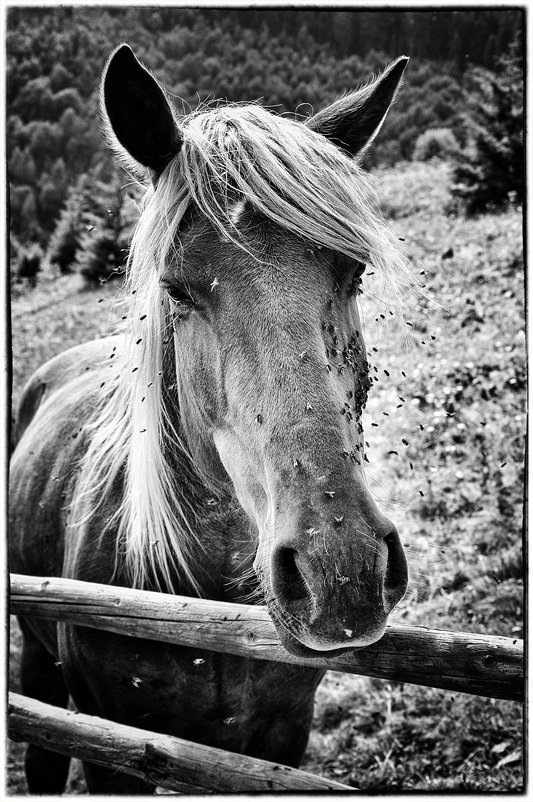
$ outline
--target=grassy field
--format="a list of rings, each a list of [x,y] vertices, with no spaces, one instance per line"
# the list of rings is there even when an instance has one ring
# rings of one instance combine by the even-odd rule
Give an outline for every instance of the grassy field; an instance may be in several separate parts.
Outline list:
[[[392,316],[379,317],[370,299],[364,299],[367,347],[373,349],[377,381],[365,414],[369,482],[375,497],[397,525],[410,558],[410,589],[393,615],[393,622],[522,637],[522,546],[526,367],[521,213],[515,210],[468,220],[447,213],[449,176],[445,163],[407,165],[378,175],[383,208],[425,283],[427,295],[405,311],[407,338],[394,329]],[[522,705],[404,684],[329,673],[317,693],[314,726],[304,768],[371,791],[520,792],[522,781]],[[13,299],[13,395],[15,402],[27,377],[47,358],[69,346],[106,333],[121,314],[113,309],[114,285],[87,292],[75,277],[61,280],[43,279],[36,288]],[[11,753],[12,793],[26,793],[21,771],[21,749],[17,745]],[[16,629],[12,650],[12,683],[15,688],[18,644]],[[70,792],[79,794],[84,786],[75,778]]]

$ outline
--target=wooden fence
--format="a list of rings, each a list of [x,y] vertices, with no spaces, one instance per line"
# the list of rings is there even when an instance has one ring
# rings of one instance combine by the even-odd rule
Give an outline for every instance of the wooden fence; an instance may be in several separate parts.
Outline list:
[[[11,611],[19,615],[66,622],[125,635],[260,659],[310,666],[498,698],[520,700],[524,697],[523,666],[523,642],[517,639],[405,626],[389,626],[379,642],[338,657],[314,659],[292,656],[283,649],[265,607],[226,603],[63,579],[11,575]],[[228,791],[345,790],[349,787],[302,771],[87,716],[59,709],[12,693],[10,700],[9,737],[38,744],[47,748],[147,778],[162,787],[176,791]]]

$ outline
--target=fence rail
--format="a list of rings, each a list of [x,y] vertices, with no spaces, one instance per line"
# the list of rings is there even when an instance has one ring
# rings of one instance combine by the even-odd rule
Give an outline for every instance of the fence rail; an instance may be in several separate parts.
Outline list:
[[[301,770],[152,732],[59,708],[16,694],[9,694],[9,735],[13,740],[30,742],[46,749],[82,759],[139,777],[168,790],[190,793],[199,792],[306,791],[354,791],[354,788]]]
[[[11,610],[18,615],[53,620],[110,631],[120,634],[238,655],[245,657],[296,664],[405,682],[496,698],[522,700],[524,695],[523,664],[523,642],[517,639],[477,634],[453,632],[406,626],[389,626],[381,640],[370,646],[333,658],[304,658],[291,655],[283,649],[266,609],[258,606],[232,604],[64,579],[11,575]]]

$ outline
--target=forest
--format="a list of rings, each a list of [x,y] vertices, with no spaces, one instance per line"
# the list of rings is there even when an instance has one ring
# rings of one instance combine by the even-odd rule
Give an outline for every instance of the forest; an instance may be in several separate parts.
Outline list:
[[[112,8],[69,6],[49,8],[10,8],[7,15],[7,147],[10,200],[11,257],[22,247],[41,253],[51,247],[48,257],[66,273],[80,250],[106,251],[110,274],[121,264],[132,219],[123,174],[119,174],[102,135],[99,110],[99,79],[107,57],[119,43],[126,40],[175,97],[179,112],[193,109],[206,100],[227,99],[231,101],[258,100],[277,113],[296,113],[301,119],[366,80],[400,54],[412,57],[404,88],[367,160],[367,166],[388,165],[413,158],[419,136],[436,129],[452,147],[462,147],[466,139],[463,116],[472,69],[480,66],[492,70],[513,41],[522,23],[521,10],[431,11],[351,11],[267,9],[232,10],[119,7]],[[31,255],[19,267],[20,277],[32,275]],[[90,279],[91,266],[84,265]]]

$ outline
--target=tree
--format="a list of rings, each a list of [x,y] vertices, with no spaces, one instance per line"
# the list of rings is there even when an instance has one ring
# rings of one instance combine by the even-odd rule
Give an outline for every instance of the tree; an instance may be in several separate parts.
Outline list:
[[[56,264],[62,274],[70,273],[80,244],[82,231],[81,210],[81,200],[79,194],[74,190],[69,196],[50,241],[48,256],[51,264]]]
[[[110,185],[94,180],[93,208],[82,212],[84,228],[76,258],[76,267],[89,285],[96,285],[122,274],[126,257],[130,232],[136,215],[134,204],[128,205],[119,175],[115,177]]]
[[[413,161],[426,161],[435,158],[448,158],[456,154],[459,149],[458,143],[452,131],[447,128],[433,128],[426,131],[417,138],[413,154]]]
[[[56,63],[53,68],[50,77],[50,85],[53,92],[56,93],[69,87],[71,78],[69,73],[61,63]]]
[[[58,119],[67,109],[71,108],[79,112],[83,106],[81,98],[78,91],[72,87],[68,87],[59,91],[52,96],[53,112],[54,119]]]
[[[21,189],[20,196],[20,205],[17,217],[17,225],[13,227],[15,232],[24,233],[27,239],[38,239],[41,233],[37,220],[37,205],[34,191],[28,186],[24,186],[16,189]],[[11,196],[12,200],[11,207],[12,216],[15,216],[16,205],[19,200],[18,193],[13,193]]]
[[[30,80],[21,88],[20,93],[15,97],[12,106],[13,112],[17,114],[25,121],[37,118],[42,119],[49,119],[50,112],[52,108],[52,92],[51,92],[48,78],[44,76],[40,76]]]
[[[468,214],[474,214],[489,209],[502,208],[511,201],[522,202],[524,190],[523,139],[523,71],[519,43],[515,42],[508,54],[499,60],[497,74],[478,67],[473,72],[474,89],[469,96],[470,113],[463,117],[470,145],[462,153],[458,154],[453,173],[452,195]]]
[[[17,184],[23,184],[32,185],[36,177],[36,165],[31,155],[26,149],[22,150],[16,145],[11,154],[9,164],[9,179]]]
[[[61,137],[61,131],[58,125],[44,120],[38,120],[30,123],[27,128],[31,130],[29,148],[32,155],[37,165],[41,167],[45,164],[55,160],[59,154]]]
[[[117,254],[116,241],[112,230],[106,227],[92,229],[82,236],[81,248],[78,254],[76,262],[78,270],[84,278],[88,285],[97,286],[116,275],[119,271],[117,260]]]
[[[101,200],[95,196],[93,178],[83,173],[74,186],[70,190],[49,244],[48,257],[50,264],[56,264],[62,274],[71,273],[75,268],[76,257],[81,247],[84,233],[94,228],[95,222],[101,212]]]
[[[48,233],[52,230],[65,198],[67,186],[67,175],[64,160],[60,158],[56,160],[50,173],[42,177],[40,183],[40,189],[38,198],[39,202],[39,220],[43,228]]]
[[[30,286],[35,288],[37,280],[37,275],[41,268],[41,263],[43,255],[41,248],[36,243],[27,248],[21,247],[17,254],[17,262],[16,271],[18,280],[27,279]]]

